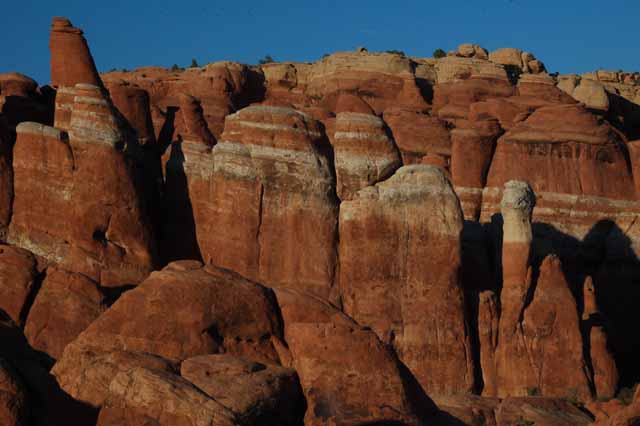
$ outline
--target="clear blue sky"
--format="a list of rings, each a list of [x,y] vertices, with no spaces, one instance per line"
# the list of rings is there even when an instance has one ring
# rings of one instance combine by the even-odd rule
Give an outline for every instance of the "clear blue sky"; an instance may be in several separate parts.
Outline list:
[[[2,40],[0,72],[18,71],[31,76],[43,84],[49,82],[48,32],[52,16],[64,16],[84,30],[99,70],[104,71],[114,68],[133,68],[146,65],[172,66],[173,62],[186,67],[194,57],[200,64],[221,60],[255,63],[267,53],[277,60],[312,61],[327,53],[364,46],[371,51],[398,49],[415,56],[430,56],[435,48],[450,50],[464,42],[474,42],[490,50],[502,47],[516,47],[533,52],[553,72],[584,72],[600,68],[640,71],[640,0],[605,1],[601,0],[345,0],[225,0],[153,0],[5,0],[0,13]]]

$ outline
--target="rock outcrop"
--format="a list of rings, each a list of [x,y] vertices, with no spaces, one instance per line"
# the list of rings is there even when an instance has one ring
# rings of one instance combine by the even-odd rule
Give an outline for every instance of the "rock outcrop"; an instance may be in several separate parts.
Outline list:
[[[21,123],[17,129],[18,137],[14,151],[14,191],[13,212],[8,239],[13,244],[26,248],[50,262],[54,262],[73,272],[82,273],[105,286],[119,286],[136,283],[143,279],[155,265],[155,252],[151,224],[133,172],[122,150],[125,142],[121,126],[110,102],[99,87],[79,84],[75,89],[76,94],[72,110],[69,133],[35,123]]]
[[[544,64],[529,53],[509,48],[488,52],[476,44],[463,44],[443,58],[413,58],[399,51],[369,52],[364,48],[327,55],[314,63],[271,63],[252,66],[223,61],[189,69],[150,67],[99,75],[82,31],[63,18],[54,18],[50,39],[52,88],[16,72],[0,76],[0,424],[28,426],[97,425],[375,425],[464,424],[488,426],[581,425],[614,425],[637,424],[639,391],[632,402],[628,386],[640,380],[640,335],[636,330],[640,272],[640,73],[601,71],[579,75],[546,74]]]
[[[161,271],[152,273],[150,277],[133,290],[126,293],[109,309],[96,320],[71,344],[65,348],[63,355],[53,369],[53,373],[58,379],[62,388],[78,399],[97,405],[105,398],[108,381],[96,384],[97,389],[87,396],[82,385],[85,376],[89,376],[96,363],[93,358],[111,352],[129,352],[157,356],[177,363],[194,356],[224,352],[258,361],[278,362],[279,358],[272,341],[281,338],[281,326],[273,296],[266,288],[246,280],[230,272],[213,268],[204,268],[201,263],[193,261],[174,262]],[[101,385],[103,394],[98,393]]]
[[[350,111],[346,108],[337,114],[333,144],[336,173],[337,195],[342,200],[350,200],[356,192],[365,187],[376,183],[387,178],[401,165],[401,160],[393,140],[388,136],[383,120],[369,112],[362,112]]]
[[[95,283],[84,276],[51,267],[46,272],[46,276],[37,294],[29,312],[25,328],[25,335],[33,348],[46,353],[56,360],[61,356],[65,347],[105,311],[105,297]]]
[[[433,414],[436,406],[411,383],[394,353],[378,339],[374,332],[357,324],[332,305],[314,296],[287,289],[277,289],[276,293],[285,325],[285,337],[292,360],[292,364],[298,373],[307,402],[305,424],[311,425],[334,424],[390,423],[419,424],[420,418]]]
[[[360,191],[353,200],[342,202],[340,213],[340,287],[345,312],[362,325],[370,326],[384,342],[393,346],[402,360],[429,394],[448,394],[472,391],[474,377],[467,326],[465,322],[463,296],[459,281],[460,259],[460,234],[462,230],[462,216],[458,200],[450,184],[440,170],[432,166],[415,165],[402,167],[388,180]],[[417,264],[411,259],[422,259]]]
[[[291,108],[268,106],[253,106],[228,116],[220,142],[214,147],[207,171],[192,174],[189,184],[199,246],[205,262],[234,270],[245,276],[270,286],[289,286],[307,289],[327,298],[332,288],[336,259],[337,201],[335,195],[335,182],[330,171],[324,137],[318,122],[307,115]],[[293,232],[281,232],[285,227]]]
[[[180,372],[182,377],[190,381],[198,388],[233,412],[242,424],[276,425],[298,425],[304,414],[304,403],[301,389],[295,370],[289,368],[252,362],[227,355],[204,355],[185,360],[181,365]]]

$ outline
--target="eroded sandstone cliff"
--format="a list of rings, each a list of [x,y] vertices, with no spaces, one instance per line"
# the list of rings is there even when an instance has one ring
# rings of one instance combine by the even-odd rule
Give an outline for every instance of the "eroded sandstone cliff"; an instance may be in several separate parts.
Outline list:
[[[468,43],[440,59],[411,58],[395,53],[339,52],[312,63],[276,63],[254,66],[223,62],[181,70],[150,67],[99,75],[83,32],[64,18],[54,18],[51,30],[51,87],[16,73],[0,75],[0,419],[2,425],[247,425],[538,425],[634,424],[640,402],[624,390],[640,380],[640,338],[634,322],[638,305],[640,184],[640,79],[637,74],[600,71],[580,76],[553,76],[533,54],[510,48],[492,52]]]

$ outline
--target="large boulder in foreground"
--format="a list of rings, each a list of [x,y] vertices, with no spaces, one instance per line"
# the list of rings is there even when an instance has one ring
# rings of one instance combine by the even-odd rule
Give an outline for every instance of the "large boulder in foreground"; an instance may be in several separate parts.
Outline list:
[[[436,410],[435,406],[419,389],[391,350],[369,329],[360,326],[332,305],[314,296],[287,289],[277,289],[276,293],[285,325],[285,336],[293,365],[298,373],[307,402],[305,425],[346,424],[419,424],[420,418],[425,418]]]
[[[462,290],[459,282],[461,247],[462,215],[459,202],[449,182],[438,168],[426,165],[403,166],[388,180],[360,191],[353,200],[341,203],[340,213],[340,284],[344,310],[360,324],[371,327],[384,342],[393,346],[402,360],[429,394],[450,394],[471,391],[473,384],[473,366],[471,362],[471,348],[466,325]]]
[[[182,377],[188,380],[198,388],[236,414],[238,420],[245,424],[270,426],[300,424],[304,415],[305,402],[296,372],[291,368],[254,362],[224,354],[199,356],[185,360],[181,365],[180,370]]]
[[[258,361],[280,362],[272,341],[281,338],[281,325],[273,295],[268,289],[244,279],[233,273],[211,267],[205,268],[198,262],[183,261],[173,263],[161,271],[153,273],[136,288],[123,294],[114,305],[89,326],[74,342],[67,346],[62,356],[54,367],[53,373],[58,379],[62,388],[76,398],[99,405],[104,398],[108,382],[95,385],[96,390],[90,398],[83,396],[82,378],[90,373],[96,358],[106,353],[122,351],[155,356],[177,363],[193,356],[225,352]],[[100,385],[103,392],[100,396]]]
[[[97,426],[132,426],[145,425],[168,426],[232,426],[238,424],[233,413],[182,378],[172,374],[138,367],[127,372],[123,372],[114,377],[109,387],[110,396],[99,414]]]
[[[65,347],[106,310],[105,298],[96,283],[81,275],[52,267],[47,270],[46,276],[29,312],[25,328],[25,335],[33,348],[44,352],[56,360],[61,356]]]

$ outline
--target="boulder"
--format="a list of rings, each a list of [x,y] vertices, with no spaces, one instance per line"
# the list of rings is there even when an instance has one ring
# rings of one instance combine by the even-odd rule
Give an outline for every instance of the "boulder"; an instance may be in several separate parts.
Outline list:
[[[588,79],[581,79],[579,83],[570,94],[576,100],[585,104],[585,106],[591,109],[602,111],[607,111],[610,105],[609,101],[609,97],[602,83]]]
[[[126,372],[117,373],[109,386],[109,397],[101,411],[97,422],[97,426],[134,426],[141,425],[174,426],[230,426],[238,424],[233,413],[218,402],[210,398],[200,390],[187,381],[178,376],[169,373],[138,367]]]
[[[29,312],[25,328],[25,335],[32,347],[43,352],[56,359],[62,355],[64,348],[105,311],[105,298],[95,282],[79,274],[68,272],[51,266],[47,271],[46,276]]]
[[[471,349],[465,318],[462,289],[459,280],[461,247],[462,215],[458,199],[446,177],[435,167],[423,165],[403,166],[389,180],[361,190],[353,200],[342,202],[340,212],[340,289],[345,312],[362,325],[371,327],[382,341],[393,346],[402,360],[429,394],[450,394],[470,391],[473,387],[473,370],[470,353]],[[410,259],[423,259],[416,263]]]
[[[158,356],[177,363],[196,355],[227,353],[258,361],[278,362],[278,356],[272,342],[281,338],[281,325],[272,293],[266,288],[246,280],[233,273],[211,267],[204,268],[201,263],[193,261],[173,262],[161,271],[152,273],[149,278],[134,289],[127,292],[68,346],[52,370],[63,389],[76,398],[98,405],[103,401],[108,383],[98,382],[88,397],[84,396],[81,377],[92,373],[94,358],[113,352],[130,352]]]
[[[213,399],[232,411],[238,420],[244,424],[269,425],[299,425],[304,415],[304,400],[295,369],[249,361],[224,354],[219,355],[203,355],[187,359],[181,364],[180,374]]]
[[[488,54],[487,50],[478,45],[467,43],[458,46],[457,55],[461,57],[470,58],[484,59],[484,60],[488,59]]]
[[[285,326],[285,338],[307,402],[305,425],[344,424],[377,424],[382,423],[414,425],[436,411],[435,405],[415,386],[390,348],[382,343],[370,329],[360,326],[328,302],[309,294],[283,288],[275,290]]]
[[[30,300],[36,290],[38,277],[37,264],[36,258],[31,253],[26,250],[6,245],[0,245],[0,311],[4,311],[15,323],[23,325],[28,312]]]

